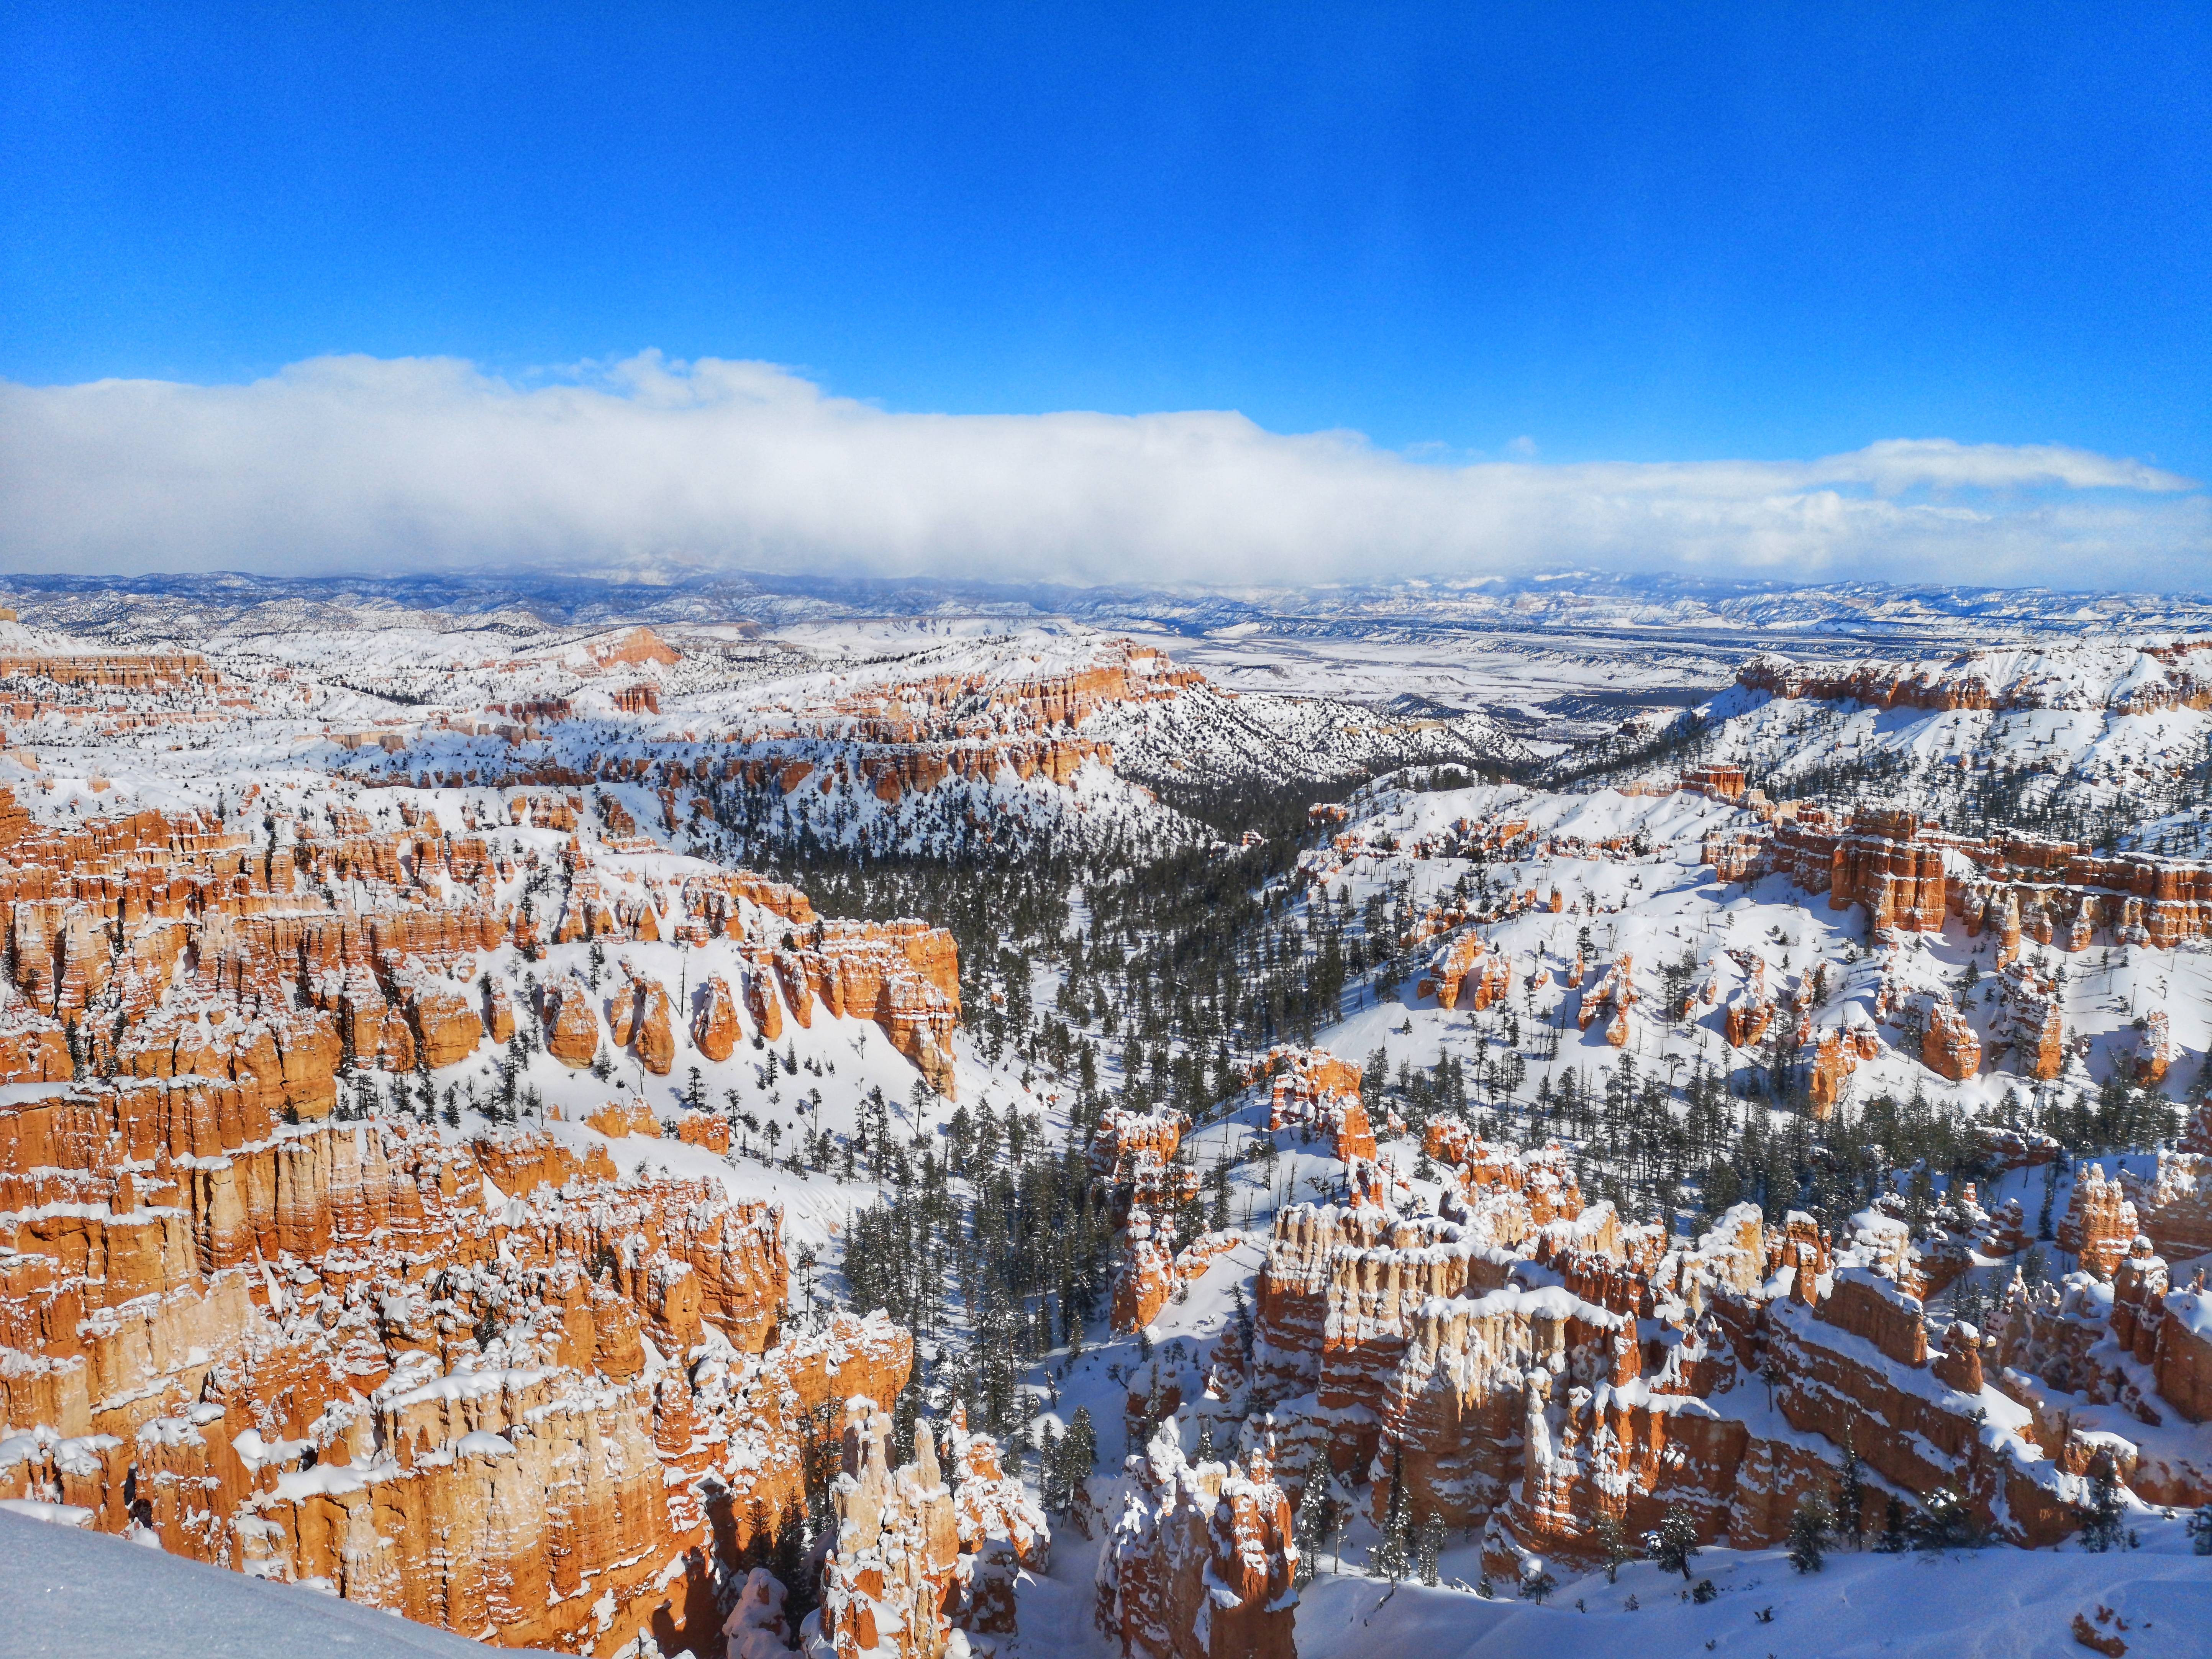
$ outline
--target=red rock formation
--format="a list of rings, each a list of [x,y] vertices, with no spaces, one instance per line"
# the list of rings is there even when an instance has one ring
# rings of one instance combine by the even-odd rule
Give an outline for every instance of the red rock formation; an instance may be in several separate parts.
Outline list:
[[[1705,793],[1714,799],[1731,802],[1741,799],[1746,791],[1747,781],[1743,768],[1729,765],[1701,765],[1684,768],[1680,776],[1680,786],[1683,790]]]
[[[1717,831],[1704,843],[1703,860],[1724,880],[1748,880],[1770,872],[1783,873],[1807,892],[1827,892],[1832,908],[1864,903],[1877,927],[1939,932],[1948,914],[1960,916],[1969,933],[1996,933],[2000,967],[2015,959],[2023,933],[2075,952],[2089,948],[2100,926],[2117,944],[2139,940],[2165,949],[2212,929],[2212,864],[2137,854],[2102,854],[2081,845],[2019,834],[1978,838],[1948,833],[1902,812],[1863,807],[1846,823],[1808,806],[1790,819]]]
[[[610,1030],[617,1048],[632,1048],[643,1068],[656,1075],[667,1075],[672,1068],[675,1048],[672,1003],[665,988],[652,976],[630,975],[612,1001],[610,1012]]]
[[[1358,1067],[1325,1051],[1285,1048],[1272,1049],[1259,1068],[1259,1076],[1272,1078],[1269,1129],[1299,1127],[1317,1130],[1331,1137],[1334,1156],[1347,1164],[1356,1158],[1374,1158],[1377,1147],[1359,1095],[1361,1078]]]
[[[711,976],[700,993],[692,1022],[692,1041],[702,1055],[709,1060],[718,1062],[728,1060],[743,1033],[734,998],[726,981],[720,975]]]
[[[799,787],[866,791],[892,805],[957,777],[979,782],[1041,777],[1069,787],[1086,763],[1113,764],[1112,746],[1074,729],[1106,707],[1173,699],[1206,683],[1196,672],[1175,668],[1160,654],[1123,641],[1102,641],[1089,663],[1069,670],[1018,678],[990,672],[961,673],[909,681],[877,681],[737,736],[726,773],[754,788],[774,787],[787,796]],[[825,744],[837,758],[823,762]]]
[[[951,1098],[955,1093],[951,1036],[960,1018],[958,964],[951,933],[918,922],[817,922],[795,953],[806,990],[834,1017],[868,1018],[883,1029],[895,1049],[913,1062],[938,1091]]]
[[[2163,1084],[2179,1052],[2171,1035],[2169,1017],[2164,1009],[2157,1009],[2144,1016],[2138,1036],[2132,1069],[2137,1084],[2146,1088],[2155,1088]]]
[[[620,1139],[629,1136],[659,1137],[659,1124],[651,1109],[641,1101],[608,1103],[584,1119],[587,1126],[611,1139]]]
[[[1954,1081],[1962,1081],[1978,1073],[1981,1057],[1980,1042],[1962,1015],[1948,997],[1938,996],[1929,1011],[1922,1045],[1922,1061],[1940,1075]]]
[[[2069,1206],[2056,1231],[2058,1249],[2078,1259],[2081,1266],[2098,1279],[2109,1279],[2138,1233],[2137,1216],[2118,1179],[2107,1179],[2100,1164],[2078,1167]]]
[[[2212,1151],[2186,1149],[2203,1143],[2201,1134],[2195,1140],[2185,1134],[2180,1152],[2159,1152],[2154,1170],[2146,1178],[2130,1170],[2121,1174],[2121,1186],[2135,1212],[2138,1228],[2160,1254],[2176,1261],[2212,1252]],[[2199,1107],[2197,1119],[2200,1131],[2211,1108]]]
[[[187,652],[161,653],[68,652],[41,653],[0,653],[0,679],[40,680],[60,686],[114,690],[155,691],[216,684],[220,678],[201,653]]]
[[[1012,1634],[1018,1630],[1014,1589],[1018,1575],[1024,1571],[1042,1575],[1049,1568],[1051,1534],[1042,1510],[1027,1496],[1020,1480],[1003,1473],[999,1446],[990,1436],[968,1431],[964,1407],[956,1403],[948,1427],[946,1450],[953,1468],[955,1528],[962,1558],[957,1569],[951,1619],[960,1629],[989,1634]]]
[[[1471,932],[1459,935],[1433,960],[1431,972],[1438,1006],[1450,1011],[1464,1001],[1476,1012],[1484,1012],[1511,994],[1515,973],[1510,959],[1501,954],[1489,951],[1479,937]]]
[[[1109,1314],[1110,1328],[1117,1333],[1134,1332],[1152,1323],[1177,1284],[1172,1248],[1164,1227],[1157,1224],[1148,1210],[1133,1209],[1120,1235],[1120,1250],[1113,1279]]]
[[[1760,959],[1753,958],[1747,981],[1730,994],[1723,1006],[1725,1036],[1732,1048],[1748,1048],[1763,1038],[1775,1011],[1775,1002],[1766,991],[1765,963]]]
[[[1808,1094],[1814,1118],[1823,1121],[1830,1116],[1841,1100],[1844,1087],[1858,1060],[1857,1052],[1838,1028],[1829,1028],[1820,1031],[1809,1069]]]
[[[1599,1015],[1611,1010],[1614,1018],[1625,1017],[1627,1007],[1634,1000],[1632,957],[1625,952],[1615,963],[1609,964],[1595,986],[1583,993],[1577,1017],[1579,1028],[1586,1031]]]
[[[1292,1659],[1297,1556],[1290,1506],[1265,1457],[1255,1453],[1248,1464],[1186,1462],[1171,1424],[1164,1426],[1143,1455],[1127,1460],[1133,1489],[1107,1538],[1098,1571],[1095,1621],[1100,1632],[1118,1643],[1126,1659]]]
[[[566,981],[548,988],[544,1001],[547,1051],[563,1064],[577,1070],[589,1066],[599,1050],[600,1026],[589,990],[579,981]]]
[[[866,1397],[854,1397],[847,1405],[842,1452],[844,1477],[831,1489],[835,1536],[821,1571],[822,1605],[807,1626],[837,1659],[895,1654],[898,1659],[938,1659],[951,1641],[952,1629],[945,1610],[952,1595],[959,1559],[957,1508],[941,1474],[931,1433],[916,1434],[915,1462],[893,1469],[890,1447],[892,1419]]]
[[[1622,1228],[1607,1205],[1583,1209],[1550,1160],[1526,1160],[1437,1125],[1427,1150],[1464,1172],[1439,1217],[1401,1216],[1371,1202],[1349,1211],[1294,1206],[1279,1216],[1258,1289],[1247,1410],[1267,1409],[1294,1463],[1324,1450],[1339,1468],[1367,1469],[1384,1504],[1396,1469],[1415,1514],[1437,1513],[1451,1527],[1490,1525],[1530,1549],[1589,1555],[1603,1517],[1642,1531],[1673,1504],[1687,1504],[1704,1537],[1726,1533],[1741,1546],[1779,1541],[1801,1494],[1831,1492],[1847,1431],[1884,1478],[1920,1491],[1951,1480],[1990,1522],[2020,1541],[2048,1541],[2075,1524],[2065,1478],[2030,1441],[2013,1433],[1985,1443],[1972,1384],[1981,1349],[1942,1362],[1949,1386],[1931,1389],[1920,1303],[1894,1279],[1908,1268],[1905,1229],[1877,1218],[1841,1264],[1808,1217],[1770,1234],[1746,1206],[1692,1247],[1670,1245],[1660,1230]],[[1765,1427],[1772,1407],[1793,1426],[1781,1437]]]

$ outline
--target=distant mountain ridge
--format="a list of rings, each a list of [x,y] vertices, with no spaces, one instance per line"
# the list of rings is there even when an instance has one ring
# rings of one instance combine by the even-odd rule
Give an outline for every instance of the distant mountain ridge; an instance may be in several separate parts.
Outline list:
[[[496,629],[520,635],[628,623],[749,624],[768,629],[848,619],[1040,621],[1060,617],[1102,628],[1138,627],[1192,635],[1236,630],[1295,637],[1381,631],[1516,634],[1559,629],[1650,635],[1786,635],[1814,650],[1830,641],[1918,647],[1940,643],[2212,629],[2212,597],[1953,585],[1912,587],[1857,581],[1799,584],[1591,574],[1273,588],[1079,587],[981,583],[936,578],[860,578],[739,573],[683,575],[667,580],[520,571],[506,573],[288,578],[222,573],[123,576],[15,575],[6,589],[27,622],[125,643],[343,626]]]

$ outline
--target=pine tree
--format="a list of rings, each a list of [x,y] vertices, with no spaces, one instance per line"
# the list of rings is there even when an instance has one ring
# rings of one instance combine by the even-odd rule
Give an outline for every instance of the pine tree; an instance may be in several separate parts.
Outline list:
[[[1431,1510],[1424,1516],[1419,1530],[1418,1545],[1418,1571],[1421,1583],[1434,1588],[1439,1582],[1438,1561],[1445,1534],[1444,1523],[1437,1512]]]
[[[775,1537],[774,1571],[787,1590],[786,1615],[795,1621],[802,1620],[817,1606],[815,1576],[806,1571],[810,1546],[804,1515],[795,1499],[787,1499]]]
[[[1394,1449],[1391,1482],[1380,1540],[1370,1555],[1370,1571],[1395,1584],[1411,1569],[1413,1562],[1412,1522],[1404,1486],[1402,1448]]]
[[[1789,1535],[1788,1556],[1793,1569],[1802,1575],[1823,1570],[1823,1547],[1834,1518],[1826,1501],[1814,1493],[1808,1493],[1801,1499],[1793,1516]]]
[[[1694,1517],[1686,1504],[1677,1502],[1668,1506],[1658,1529],[1645,1535],[1646,1555],[1665,1572],[1680,1572],[1686,1582],[1691,1577],[1690,1562],[1698,1553]]]
[[[1210,1422],[1200,1420],[1192,1460],[1194,1464],[1217,1461]]]
[[[1612,1516],[1603,1516],[1596,1522],[1595,1532],[1603,1558],[1609,1583],[1616,1583],[1619,1568],[1638,1558],[1620,1520]]]
[[[1864,1485],[1862,1467],[1855,1449],[1855,1441],[1851,1427],[1848,1423],[1845,1429],[1844,1459],[1839,1492],[1842,1511],[1841,1522],[1848,1528],[1855,1547],[1862,1541],[1863,1528]]]
[[[2100,1553],[2115,1548],[2122,1540],[2124,1510],[2112,1457],[2108,1452],[2099,1455],[2089,1473],[2089,1503],[2084,1516],[2081,1540],[2083,1549]]]
[[[1334,1521],[1334,1504],[1328,1490],[1331,1473],[1325,1454],[1316,1454],[1308,1469],[1294,1521],[1294,1537],[1300,1553],[1297,1582],[1301,1588],[1310,1582]]]
[[[1942,1486],[1932,1492],[1911,1518],[1909,1531],[1913,1548],[1933,1553],[1972,1544],[1974,1531],[1972,1516],[1960,1495],[1953,1488]]]
[[[2199,1508],[2189,1519],[2187,1528],[2195,1553],[2201,1556],[2212,1556],[2212,1503]]]
[[[1875,1547],[1879,1553],[1904,1553],[1907,1546],[1903,1508],[1899,1499],[1893,1495],[1886,1502],[1884,1526]]]
[[[1095,1430],[1087,1408],[1079,1406],[1073,1416],[1064,1442],[1071,1501],[1075,1489],[1087,1480],[1095,1469],[1097,1459],[1097,1440]]]
[[[1042,1450],[1040,1488],[1046,1507],[1055,1514],[1064,1513],[1068,1510],[1069,1486],[1065,1455],[1066,1437],[1047,1424]]]
[[[1531,1558],[1525,1565],[1534,1568],[1534,1571],[1525,1573],[1521,1584],[1521,1593],[1524,1598],[1540,1606],[1557,1588],[1557,1579],[1541,1562]]]

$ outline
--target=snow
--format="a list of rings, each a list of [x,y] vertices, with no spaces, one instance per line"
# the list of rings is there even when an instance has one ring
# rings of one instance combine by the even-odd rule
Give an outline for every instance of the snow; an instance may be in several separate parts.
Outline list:
[[[73,1524],[49,1524],[25,1516],[22,1505],[9,1504],[0,1522],[0,1659],[56,1659],[56,1656],[100,1655],[123,1659],[261,1659],[310,1653],[345,1656],[345,1659],[453,1659],[494,1651],[453,1634],[301,1587],[273,1583],[131,1545],[122,1539],[79,1530]]]
[[[2212,1571],[2190,1551],[2179,1522],[2161,1522],[2147,1529],[2145,1548],[2106,1554],[1996,1549],[1929,1556],[1830,1551],[1822,1572],[1798,1576],[1780,1551],[1704,1550],[1692,1565],[1719,1594],[1705,1605],[1685,1599],[1683,1581],[1643,1562],[1625,1567],[1611,1586],[1601,1572],[1564,1581],[1545,1606],[1501,1597],[1486,1601],[1468,1589],[1388,1584],[1323,1572],[1304,1594],[1297,1625],[1299,1659],[1352,1659],[1382,1654],[1417,1654],[1429,1659],[1638,1659],[1711,1652],[1747,1659],[1850,1659],[1875,1655],[1929,1659],[2081,1659],[2070,1622],[2104,1606],[2130,1622],[2124,1638],[2130,1659],[2212,1654]],[[1441,1564],[1446,1575],[1480,1576],[1472,1549],[1447,1553]]]

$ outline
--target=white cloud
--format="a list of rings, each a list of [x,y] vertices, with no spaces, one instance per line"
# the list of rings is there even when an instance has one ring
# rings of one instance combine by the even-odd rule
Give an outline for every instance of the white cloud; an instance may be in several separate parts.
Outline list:
[[[1894,440],[1813,461],[1542,465],[1517,443],[1514,459],[1454,466],[1384,453],[1353,434],[1273,434],[1233,412],[954,417],[885,412],[761,362],[672,363],[647,354],[561,384],[519,387],[451,359],[317,358],[244,386],[112,380],[53,388],[0,384],[0,564],[15,569],[353,571],[477,564],[713,567],[1112,581],[1295,581],[1395,574],[1471,574],[1551,564],[1775,575],[2190,586],[2204,585],[2212,512],[2197,484],[2140,463],[2064,447]]]

